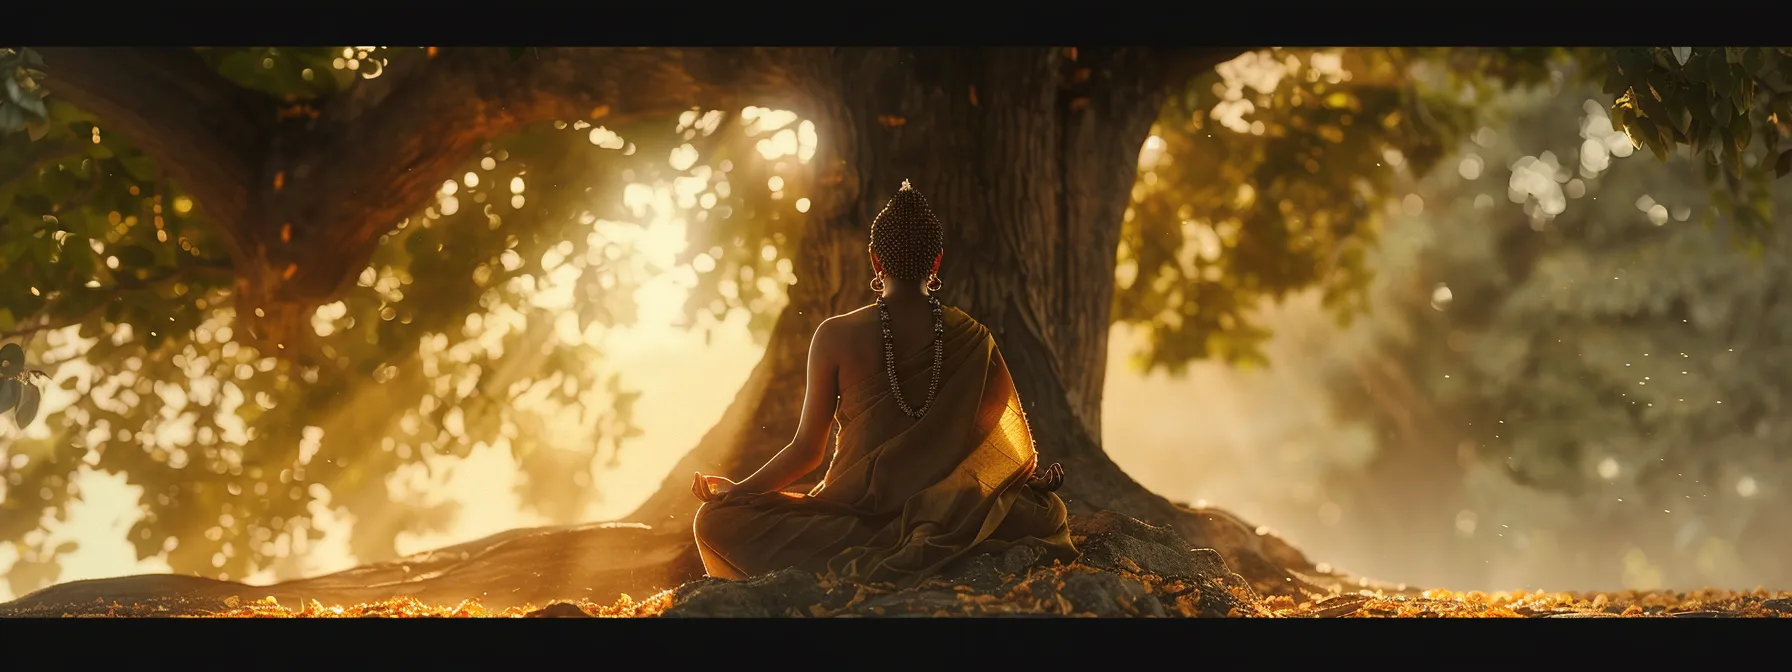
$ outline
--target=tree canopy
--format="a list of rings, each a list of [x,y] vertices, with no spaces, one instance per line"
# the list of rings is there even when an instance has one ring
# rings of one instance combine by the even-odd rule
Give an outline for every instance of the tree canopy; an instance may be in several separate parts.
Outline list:
[[[356,513],[354,554],[367,560],[390,556],[395,532],[442,524],[453,511],[391,500],[386,477],[431,455],[463,455],[477,444],[509,446],[530,476],[524,502],[562,520],[575,517],[592,494],[585,468],[635,434],[628,415],[634,394],[601,370],[601,333],[627,324],[644,280],[670,272],[686,287],[693,329],[740,310],[764,336],[794,276],[790,262],[812,191],[827,185],[806,166],[820,138],[813,124],[782,108],[769,55],[726,50],[665,56],[654,50],[578,51],[348,48],[226,48],[152,53],[101,78],[96,62],[42,58],[30,49],[0,50],[2,132],[0,168],[0,339],[22,343],[31,367],[49,371],[62,402],[29,438],[13,438],[0,536],[22,548],[15,592],[53,577],[56,550],[43,544],[42,521],[66,514],[79,468],[119,472],[144,489],[145,518],[130,534],[143,558],[165,553],[175,571],[242,577],[316,534],[306,523],[319,505]],[[1737,223],[1771,220],[1759,185],[1788,162],[1776,143],[1788,124],[1783,75],[1788,49],[1255,50],[1177,89],[1140,157],[1140,175],[1123,228],[1114,319],[1152,330],[1141,363],[1171,369],[1204,356],[1253,363],[1265,333],[1250,317],[1260,300],[1319,285],[1343,317],[1365,309],[1365,254],[1390,203],[1394,170],[1423,170],[1487,121],[1477,105],[1489,91],[1574,77],[1606,82],[1616,126],[1661,155],[1682,146],[1704,158]],[[86,87],[136,87],[169,107],[83,109],[58,93],[57,73],[84,76],[71,97],[98,100]],[[454,98],[456,86],[481,86],[552,114],[519,130],[504,110]],[[234,140],[273,137],[281,167],[258,186],[207,179],[221,172],[263,173]],[[306,209],[305,189],[351,184],[336,220]],[[270,332],[284,308],[311,334]],[[727,91],[710,107],[685,102],[691,91]],[[600,76],[576,79],[565,62],[597,63]],[[229,87],[199,86],[214,74]],[[325,146],[348,159],[324,161]]]

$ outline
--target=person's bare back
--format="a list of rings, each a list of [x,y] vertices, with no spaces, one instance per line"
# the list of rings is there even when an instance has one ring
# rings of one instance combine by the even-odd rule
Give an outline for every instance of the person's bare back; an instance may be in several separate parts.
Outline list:
[[[882,326],[876,305],[872,304],[849,313],[830,318],[818,332],[817,343],[830,353],[837,371],[837,385],[842,388],[883,372],[886,366]],[[931,348],[934,338],[934,318],[931,305],[924,297],[918,296],[910,300],[896,300],[888,302],[895,354],[900,361]],[[924,403],[927,380],[918,380],[905,385],[902,394],[914,404]]]

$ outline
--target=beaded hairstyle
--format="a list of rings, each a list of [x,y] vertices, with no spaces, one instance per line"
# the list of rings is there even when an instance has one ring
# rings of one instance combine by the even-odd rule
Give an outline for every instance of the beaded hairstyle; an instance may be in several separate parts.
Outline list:
[[[922,195],[905,179],[899,190],[874,220],[871,227],[870,250],[877,255],[885,271],[892,279],[907,282],[917,282],[928,278],[934,271],[934,262],[943,251],[944,243],[943,227]]]

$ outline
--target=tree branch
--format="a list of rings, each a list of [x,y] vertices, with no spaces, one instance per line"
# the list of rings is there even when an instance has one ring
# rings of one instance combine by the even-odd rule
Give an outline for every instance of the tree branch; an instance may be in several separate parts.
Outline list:
[[[222,225],[226,241],[235,247],[241,244],[229,223],[240,221],[248,211],[251,180],[256,173],[256,152],[266,146],[266,123],[274,117],[273,101],[238,87],[216,73],[192,50],[169,48],[41,48],[48,74],[45,84],[50,93],[101,118],[103,128],[119,131],[158,162],[196,201],[209,218]]]
[[[228,82],[189,49],[44,48],[49,91],[100,118],[103,126],[129,137],[175,180],[222,233],[236,266],[239,313],[259,315],[244,333],[278,342],[297,335],[307,309],[338,297],[369,262],[382,235],[427,204],[440,185],[486,141],[537,121],[582,119],[608,125],[655,117],[670,119],[692,107],[727,108],[746,103],[780,104],[788,49],[536,48],[513,60],[504,49],[445,49],[428,56],[422,49],[397,53],[388,72],[320,104],[321,114],[282,119],[277,101]]]
[[[270,210],[256,219],[273,228],[292,224],[290,250],[269,249],[266,256],[273,266],[299,265],[299,280],[288,292],[314,300],[329,299],[345,288],[369,257],[380,236],[427,204],[440,185],[486,141],[539,121],[584,119],[611,126],[644,118],[671,118],[694,107],[729,107],[758,94],[774,94],[783,78],[775,50],[694,50],[630,48],[531,49],[515,61],[502,49],[443,49],[434,58],[410,53],[402,70],[363,82],[352,91],[326,103],[319,119],[292,122],[300,128],[282,130],[265,174],[283,174],[281,190],[266,178],[261,186]],[[304,270],[321,264],[348,268],[344,272],[309,274]]]

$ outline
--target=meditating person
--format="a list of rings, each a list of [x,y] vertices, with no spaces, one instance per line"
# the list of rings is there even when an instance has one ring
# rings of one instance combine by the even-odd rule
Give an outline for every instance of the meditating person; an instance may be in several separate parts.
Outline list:
[[[937,297],[944,231],[922,196],[906,182],[872,223],[870,246],[875,304],[821,322],[810,345],[805,402],[793,440],[756,472],[740,481],[696,473],[692,492],[703,501],[693,527],[705,570],[711,577],[737,579],[785,568],[797,568],[856,582],[912,585],[961,558],[1029,544],[1040,551],[1039,559],[1070,561],[1078,555],[1070,540],[1065,504],[1055,493],[1064,476],[1058,464],[1039,471],[1033,442],[1014,383],[989,330],[958,309],[943,306]],[[821,482],[805,494],[782,490],[823,464],[832,422],[840,424],[833,455]]]

